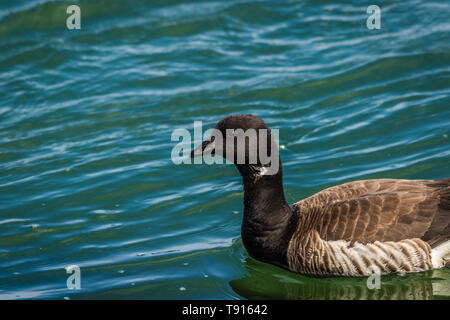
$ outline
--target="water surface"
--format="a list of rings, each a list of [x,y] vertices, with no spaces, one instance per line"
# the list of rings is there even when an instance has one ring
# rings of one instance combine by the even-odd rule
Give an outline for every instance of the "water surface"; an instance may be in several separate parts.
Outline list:
[[[82,12],[81,30],[66,30],[66,9],[73,1],[20,0],[0,3],[0,298],[5,299],[192,299],[286,298],[291,299],[450,299],[450,269],[382,278],[380,290],[368,290],[364,279],[341,278],[315,279],[297,275],[250,258],[240,239],[243,193],[237,170],[231,165],[174,165],[170,157],[174,143],[170,134],[177,128],[193,129],[193,121],[201,119],[208,129],[224,116],[234,113],[252,113],[262,117],[271,128],[279,128],[286,197],[291,204],[327,187],[354,180],[376,178],[435,179],[450,177],[450,38],[449,5],[438,1],[383,1],[381,30],[369,30],[366,26],[366,4],[359,1],[211,1],[76,1]],[[65,267],[73,264],[81,266],[81,290],[68,290]]]

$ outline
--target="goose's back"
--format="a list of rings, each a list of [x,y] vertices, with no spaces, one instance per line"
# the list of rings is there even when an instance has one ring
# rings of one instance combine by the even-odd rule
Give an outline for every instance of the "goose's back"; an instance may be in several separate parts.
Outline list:
[[[362,275],[367,274],[368,267],[378,267],[383,273],[427,270],[432,267],[431,249],[450,240],[450,209],[448,202],[450,195],[450,178],[438,181],[426,180],[412,180],[378,179],[372,180],[355,181],[326,189],[293,205],[299,217],[297,229],[292,236],[287,253],[289,268],[294,271],[311,274]]]

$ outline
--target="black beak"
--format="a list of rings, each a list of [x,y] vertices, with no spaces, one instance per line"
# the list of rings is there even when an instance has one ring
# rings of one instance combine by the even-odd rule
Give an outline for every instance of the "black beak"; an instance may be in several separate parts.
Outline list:
[[[207,140],[203,141],[201,145],[200,145],[191,152],[191,158],[193,158],[197,156],[201,156],[205,150],[210,144],[211,146],[211,142],[210,140]],[[211,154],[214,154],[214,151],[212,151]]]

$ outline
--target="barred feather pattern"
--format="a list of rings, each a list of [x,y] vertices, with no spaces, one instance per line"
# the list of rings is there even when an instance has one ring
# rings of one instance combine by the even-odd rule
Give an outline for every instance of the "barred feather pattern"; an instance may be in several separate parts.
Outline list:
[[[298,216],[298,225],[289,242],[286,254],[287,265],[291,271],[318,276],[364,276],[376,273],[382,274],[414,272],[443,267],[446,262],[445,257],[450,254],[450,229],[449,192],[450,178],[437,181],[425,180],[402,180],[380,179],[356,181],[329,188],[294,204],[293,208]]]
[[[431,247],[425,242],[417,238],[404,240],[395,242],[393,241],[382,242],[378,241],[371,243],[364,244],[357,242],[352,243],[344,240],[332,241],[326,241],[320,238],[318,232],[313,232],[303,237],[291,240],[288,250],[288,266],[291,271],[309,275],[322,276],[367,276],[373,274],[382,274],[416,272],[428,270],[433,268],[431,256]]]

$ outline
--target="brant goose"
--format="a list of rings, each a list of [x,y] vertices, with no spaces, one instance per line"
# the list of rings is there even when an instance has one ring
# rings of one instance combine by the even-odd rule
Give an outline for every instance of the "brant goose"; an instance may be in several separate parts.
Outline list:
[[[244,213],[241,233],[244,246],[253,258],[282,267],[291,271],[312,276],[366,276],[376,273],[381,274],[415,272],[444,267],[450,258],[450,178],[439,180],[417,180],[379,179],[355,181],[328,188],[290,206],[285,199],[282,181],[282,170],[278,150],[274,136],[261,119],[251,114],[227,116],[217,124],[215,131],[227,138],[217,139],[217,133],[191,152],[191,157],[210,154],[221,156],[234,163],[243,178],[244,190]],[[250,153],[259,148],[268,146],[267,155],[276,155],[270,162],[278,161],[277,170],[269,173],[267,161],[263,162],[260,152],[252,162]],[[249,128],[258,131],[255,142],[246,133]],[[233,149],[228,153],[228,146],[231,131]],[[243,158],[239,161],[238,150],[245,150]],[[265,140],[259,132],[266,132]],[[244,149],[239,149],[239,140],[242,144]]]

